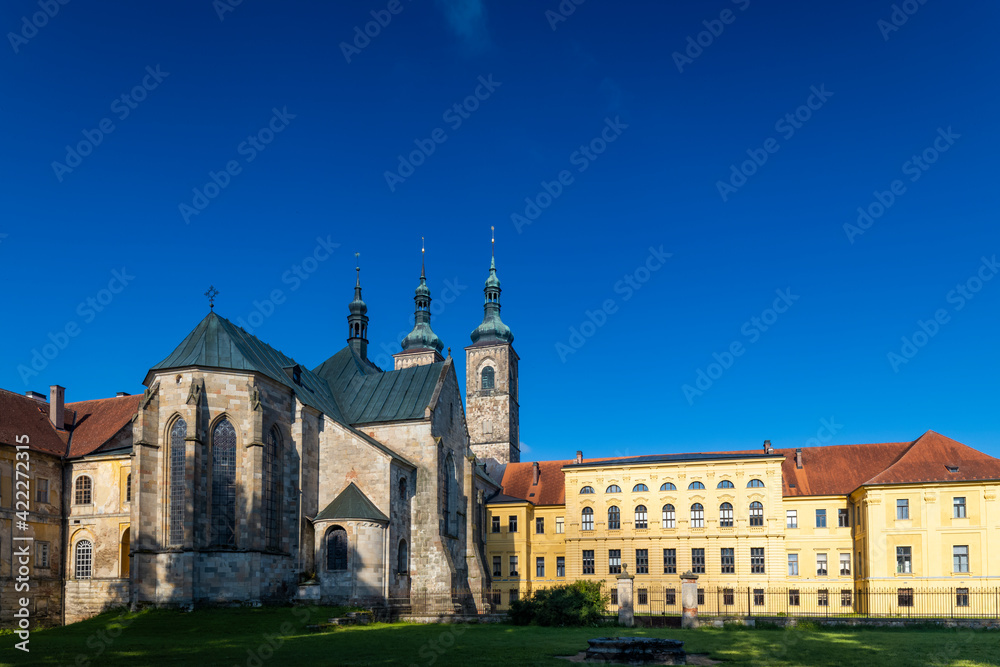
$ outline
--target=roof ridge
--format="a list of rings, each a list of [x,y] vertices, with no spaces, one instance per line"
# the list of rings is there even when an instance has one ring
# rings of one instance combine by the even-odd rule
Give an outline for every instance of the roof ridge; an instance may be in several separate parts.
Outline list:
[[[909,452],[911,452],[914,448],[927,434],[927,431],[915,440],[911,441],[907,447],[903,449],[901,453],[887,466],[880,471],[866,479],[860,486],[871,483],[878,477],[886,473],[903,460]]]

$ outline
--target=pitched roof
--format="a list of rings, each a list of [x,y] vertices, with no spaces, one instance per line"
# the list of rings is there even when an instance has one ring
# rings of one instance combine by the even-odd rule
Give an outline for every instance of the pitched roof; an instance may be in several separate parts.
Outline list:
[[[31,450],[59,456],[66,452],[65,433],[61,437],[48,418],[48,405],[31,398],[5,390],[0,389],[0,444],[10,445],[27,444]],[[18,436],[28,436],[28,443],[18,443]]]
[[[142,398],[142,394],[127,396],[67,403],[66,410],[75,412],[75,418],[70,428],[71,434],[67,456],[72,457],[82,456],[93,453],[111,441],[113,437],[129,424],[136,413]]]
[[[333,520],[370,520],[382,522],[388,522],[388,517],[377,508],[374,503],[352,482],[331,502],[312,521]]]
[[[992,480],[1000,480],[1000,460],[989,456],[933,431],[927,431],[905,449],[900,457],[888,467],[867,481],[866,485],[909,483],[918,482],[946,482]],[[957,469],[952,473],[949,468]]]
[[[848,495],[889,466],[900,456],[910,443],[885,443],[808,447],[802,448],[803,469],[796,468],[796,449],[781,449],[775,450],[786,457],[782,467],[783,497],[830,495]]]

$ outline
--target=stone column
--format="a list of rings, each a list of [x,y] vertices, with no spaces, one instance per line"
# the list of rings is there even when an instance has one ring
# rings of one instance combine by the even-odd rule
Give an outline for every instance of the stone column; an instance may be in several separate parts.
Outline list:
[[[618,603],[619,609],[618,615],[619,625],[630,627],[634,627],[633,602],[633,593],[634,575],[627,573],[627,565],[622,564],[622,573],[618,575],[617,580]]]
[[[696,628],[699,626],[698,617],[698,587],[697,582],[698,576],[690,570],[681,575],[682,628]]]

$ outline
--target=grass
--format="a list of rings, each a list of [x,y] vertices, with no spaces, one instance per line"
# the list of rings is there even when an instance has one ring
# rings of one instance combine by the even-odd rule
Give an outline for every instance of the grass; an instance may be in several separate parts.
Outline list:
[[[305,626],[342,613],[343,609],[327,608],[278,608],[201,610],[193,613],[165,610],[149,610],[137,613],[111,612],[74,625],[32,632],[29,654],[12,648],[17,638],[8,631],[0,635],[0,665],[65,665],[111,667],[118,665],[241,665],[251,667],[267,665],[380,665],[461,666],[572,665],[554,656],[574,654],[586,648],[588,638],[612,635],[667,637],[683,640],[689,653],[705,653],[729,666],[802,665],[849,667],[946,665],[953,667],[1000,665],[999,632],[952,630],[932,626],[906,629],[821,629],[814,627],[787,629],[742,628],[685,630],[671,629],[565,628],[516,627],[507,625],[473,625],[465,626],[398,624],[340,628],[324,633],[307,632]]]

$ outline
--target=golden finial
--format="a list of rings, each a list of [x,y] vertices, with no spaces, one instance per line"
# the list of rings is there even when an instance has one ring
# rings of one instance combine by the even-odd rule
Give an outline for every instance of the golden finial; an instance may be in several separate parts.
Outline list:
[[[495,226],[491,226],[491,256],[495,256]]]
[[[422,245],[421,252],[421,277],[423,278],[425,275],[424,267],[425,247],[425,239],[422,235],[421,240]]]
[[[360,287],[360,264],[359,259],[361,253],[357,252],[355,253],[356,259],[356,266],[357,278],[356,285]]]

